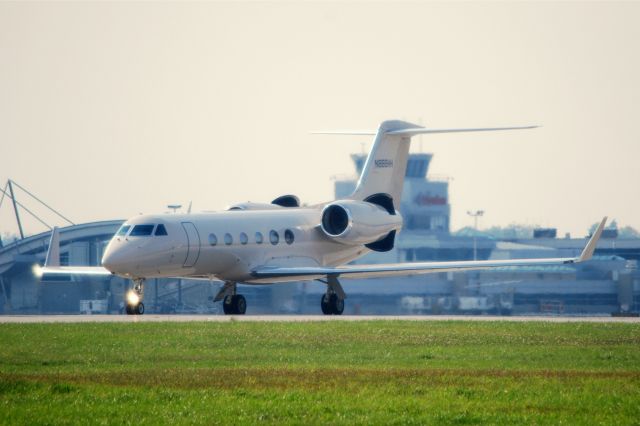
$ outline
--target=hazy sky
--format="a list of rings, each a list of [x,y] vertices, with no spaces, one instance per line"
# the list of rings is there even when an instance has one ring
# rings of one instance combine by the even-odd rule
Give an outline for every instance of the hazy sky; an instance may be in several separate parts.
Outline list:
[[[194,210],[216,210],[238,201],[268,201],[282,194],[293,193],[309,204],[333,198],[332,176],[353,173],[349,153],[359,151],[368,138],[309,135],[313,129],[375,129],[383,119],[399,118],[433,127],[457,127],[540,124],[542,128],[519,132],[425,136],[411,147],[435,154],[430,173],[449,176],[453,230],[473,223],[464,213],[471,208],[487,210],[480,227],[518,223],[552,226],[579,235],[606,213],[622,224],[640,228],[638,187],[640,142],[640,3],[481,3],[402,3],[396,2],[344,3],[0,3],[0,180],[15,179],[78,223],[163,211],[168,203],[193,203]],[[17,232],[8,204],[0,208],[0,231]],[[25,218],[27,232],[41,232],[42,226]]]

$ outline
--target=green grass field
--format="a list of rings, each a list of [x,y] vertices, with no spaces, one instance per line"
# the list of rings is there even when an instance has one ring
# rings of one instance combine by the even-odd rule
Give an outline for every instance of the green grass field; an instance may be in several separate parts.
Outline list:
[[[168,323],[0,324],[0,424],[99,424],[104,423],[159,424],[251,424],[255,423],[298,424],[640,424],[640,324],[473,322],[423,322],[397,321],[289,323],[233,322],[219,323]]]

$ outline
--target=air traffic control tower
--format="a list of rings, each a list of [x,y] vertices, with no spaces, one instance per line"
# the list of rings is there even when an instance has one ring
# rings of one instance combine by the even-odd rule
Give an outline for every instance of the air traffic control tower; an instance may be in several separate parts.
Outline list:
[[[448,234],[450,230],[450,206],[448,196],[448,179],[427,179],[427,173],[433,154],[417,153],[409,155],[401,204],[401,213],[404,219],[404,229],[414,231],[426,231],[433,234]],[[343,198],[348,196],[355,190],[357,178],[338,178],[335,182],[335,192],[336,198]],[[354,163],[357,175],[360,176],[366,160],[366,154],[352,154],[351,157]]]

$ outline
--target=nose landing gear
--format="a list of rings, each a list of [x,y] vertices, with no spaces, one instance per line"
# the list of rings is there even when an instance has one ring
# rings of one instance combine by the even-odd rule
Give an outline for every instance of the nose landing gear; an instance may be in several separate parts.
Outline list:
[[[127,297],[126,313],[129,315],[140,315],[144,314],[145,308],[142,302],[144,295],[144,285],[145,281],[144,277],[139,279],[134,279],[134,284],[133,289],[128,292]]]

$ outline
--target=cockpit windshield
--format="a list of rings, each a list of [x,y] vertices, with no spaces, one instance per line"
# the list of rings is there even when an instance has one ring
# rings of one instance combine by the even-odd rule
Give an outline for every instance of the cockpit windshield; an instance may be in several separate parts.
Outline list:
[[[119,236],[125,236],[131,227],[130,225],[123,225],[118,231],[116,235]]]
[[[124,237],[126,236],[135,237],[133,236],[140,237],[155,235],[153,236],[167,236],[168,234],[165,225],[161,224],[155,225],[157,224],[141,224],[139,225],[124,225],[117,231],[116,236],[119,237]]]
[[[143,224],[141,225],[135,225],[133,229],[130,234],[130,236],[151,236],[155,225],[151,224]]]

